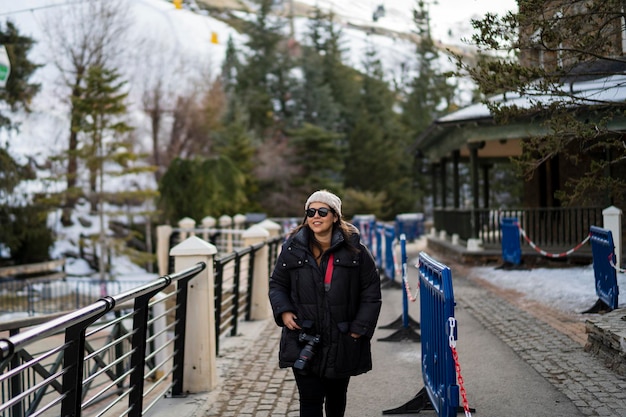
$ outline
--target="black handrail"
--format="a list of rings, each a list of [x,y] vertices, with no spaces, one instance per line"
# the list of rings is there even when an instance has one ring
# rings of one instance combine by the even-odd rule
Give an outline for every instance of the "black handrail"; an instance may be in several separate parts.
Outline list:
[[[174,282],[179,282],[179,287],[186,288],[186,283],[207,267],[205,262],[200,263],[177,273],[161,277],[151,282],[113,296],[106,296],[88,306],[62,315],[22,332],[17,329],[12,329],[9,337],[0,339],[0,370],[10,369],[0,375],[0,384],[10,381],[11,397],[0,405],[0,415],[5,415],[3,410],[9,410],[13,416],[29,415],[36,410],[40,412],[60,405],[60,416],[79,416],[83,408],[103,399],[95,397],[85,401],[85,392],[100,373],[110,379],[109,387],[116,388],[112,393],[118,397],[109,406],[113,406],[128,397],[127,416],[140,417],[144,411],[143,402],[150,298]],[[113,373],[112,368],[122,369],[118,360],[106,365],[100,353],[87,343],[87,328],[118,306],[130,306],[133,299],[133,327],[130,352],[130,369]],[[64,332],[64,343],[34,357],[24,350],[27,346]],[[83,370],[85,366],[85,350],[95,363],[94,368],[102,368],[101,372],[93,372],[86,379]],[[184,346],[174,352],[173,369],[182,369]],[[41,382],[15,392],[14,387],[23,387],[24,379],[36,376],[42,377]],[[49,394],[48,385],[59,395],[39,408],[44,396]],[[182,300],[176,309],[178,322],[179,315],[186,310],[186,300]],[[109,345],[117,347],[127,337],[119,337]],[[53,354],[59,357],[50,365],[44,365],[46,358],[52,359]],[[184,328],[182,333],[177,333],[174,338],[184,340]],[[120,382],[129,377],[128,387]],[[178,375],[180,381],[183,375]],[[94,334],[98,329],[89,333]]]
[[[0,339],[0,389],[3,393],[3,402],[0,406],[0,416],[18,416],[53,411],[60,415],[87,415],[90,407],[97,413],[97,403],[112,399],[102,406],[106,409],[122,407],[124,415],[138,417],[157,403],[163,395],[183,396],[183,379],[187,296],[191,280],[207,266],[203,262],[183,271],[164,276],[124,292],[99,298],[86,306],[68,313],[26,318],[0,325],[1,330],[10,330],[10,335]],[[215,260],[215,300],[217,335],[215,353],[219,353],[220,328],[223,333],[237,334],[238,319],[251,318],[251,294],[254,278],[254,263],[256,252],[268,244],[269,268],[273,268],[273,260],[284,237],[279,237],[241,249]],[[173,331],[174,337],[151,348],[156,331],[161,334]],[[164,327],[151,330],[156,304],[165,308],[158,316]],[[176,290],[157,300],[153,297],[174,283],[178,284]],[[29,352],[38,350],[42,346],[55,346],[43,354]],[[224,277],[224,266],[233,260],[236,265],[227,268],[228,276]],[[56,338],[64,333],[64,341],[59,344]],[[133,329],[123,324],[131,318]],[[229,286],[222,290],[223,278]],[[106,315],[115,312],[115,318]]]
[[[67,328],[88,320],[98,317],[111,310],[117,305],[141,296],[153,291],[158,291],[164,288],[170,284],[183,278],[197,274],[206,268],[206,264],[203,261],[193,266],[177,273],[161,277],[156,280],[131,290],[112,296],[107,296],[88,306],[66,314],[48,321],[38,326],[15,335],[7,339],[0,339],[0,360],[4,360],[10,356],[14,351],[36,341],[57,333]]]

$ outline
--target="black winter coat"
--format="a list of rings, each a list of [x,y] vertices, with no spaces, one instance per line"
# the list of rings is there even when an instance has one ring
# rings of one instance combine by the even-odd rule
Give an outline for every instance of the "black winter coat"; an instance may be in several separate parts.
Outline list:
[[[295,313],[301,327],[308,321],[312,322],[312,328],[304,331],[311,336],[320,335],[320,342],[315,345],[314,354],[306,371],[317,375],[331,378],[352,376],[367,372],[372,369],[371,342],[381,308],[380,276],[373,258],[368,249],[361,242],[357,231],[350,237],[353,248],[348,247],[340,230],[334,230],[330,248],[323,254],[319,267],[309,247],[308,236],[311,231],[306,226],[289,238],[283,246],[269,283],[269,295],[276,323],[283,327],[279,355],[279,367],[284,368],[293,366],[306,342],[298,340],[302,330],[290,330],[285,327],[281,316],[283,312],[290,311]],[[323,282],[327,264],[331,251],[334,255],[334,266],[330,288],[326,290]],[[351,338],[350,333],[362,334],[360,338]]]

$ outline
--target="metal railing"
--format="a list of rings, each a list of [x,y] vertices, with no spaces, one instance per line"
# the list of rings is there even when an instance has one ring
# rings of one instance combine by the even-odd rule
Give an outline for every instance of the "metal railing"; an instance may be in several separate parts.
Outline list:
[[[164,276],[116,295],[103,296],[84,307],[70,313],[26,318],[0,324],[0,417],[45,416],[139,416],[151,409],[162,397],[182,395],[183,367],[188,292],[193,288],[189,281],[207,267],[203,262],[194,267]],[[238,321],[250,318],[255,255],[264,245],[268,245],[268,269],[273,268],[283,237],[279,236],[265,242],[236,250],[230,254],[213,259],[215,286],[216,355],[219,351],[219,336],[236,335]],[[103,291],[99,281],[91,281],[91,294]],[[107,286],[105,293],[113,293],[115,288]]]
[[[184,342],[187,286],[189,281],[206,268],[206,263],[199,263],[194,266],[174,274],[164,276],[131,290],[103,298],[81,309],[65,314],[24,330],[16,322],[10,330],[10,337],[0,339],[0,390],[1,394],[0,417],[34,416],[93,416],[116,415],[140,416],[168,392],[181,395]],[[177,298],[173,310],[176,319],[168,322],[166,303],[172,297]],[[174,283],[178,289],[166,295],[161,292]]]
[[[264,242],[259,244],[235,251],[228,255],[215,260],[215,301],[216,333],[218,337],[216,341],[216,354],[219,354],[219,336],[229,334],[234,337],[237,333],[237,323],[243,315],[247,321],[250,317],[250,297],[252,293],[252,275],[255,252],[266,244]]]
[[[147,281],[122,281],[110,280],[104,281],[85,278],[65,278],[31,278],[0,281],[0,314],[13,313],[23,313],[31,316],[45,314],[53,314],[58,312],[75,310],[86,306],[109,294],[121,293],[123,290],[136,287]]]
[[[603,221],[602,214],[603,207],[560,207],[556,208],[525,208],[501,210],[484,208],[478,209],[434,209],[434,226],[436,230],[445,230],[449,235],[458,234],[460,239],[479,238],[484,244],[501,245],[500,223],[502,218],[509,217],[517,218],[520,225],[525,231],[527,236],[536,244],[543,247],[570,247],[580,242],[588,236],[591,225],[601,225]],[[523,241],[524,246],[529,244]]]

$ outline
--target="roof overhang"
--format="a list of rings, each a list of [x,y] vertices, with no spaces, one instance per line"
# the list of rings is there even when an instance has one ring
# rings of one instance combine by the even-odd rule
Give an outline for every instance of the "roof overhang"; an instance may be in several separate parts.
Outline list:
[[[523,139],[546,136],[549,132],[544,123],[545,118],[540,114],[536,114],[504,124],[497,124],[486,104],[478,103],[463,108],[440,118],[434,122],[417,138],[414,146],[416,150],[433,162],[451,156],[454,151],[459,151],[464,155],[472,144],[481,144],[495,141],[503,144],[511,141],[518,142],[518,147],[490,147],[493,152],[498,153],[493,157],[509,157],[518,155],[521,151],[520,143]],[[626,101],[626,74],[617,74],[612,76],[565,85],[561,87],[576,96],[579,101],[575,106],[588,108],[590,112],[598,114],[598,120],[608,111],[615,110],[617,103],[621,107]],[[554,98],[539,93],[522,96],[511,92],[490,98],[492,102],[529,109],[536,102],[548,103]],[[606,126],[615,131],[626,131],[626,119],[621,111]],[[483,156],[485,151],[478,155]]]

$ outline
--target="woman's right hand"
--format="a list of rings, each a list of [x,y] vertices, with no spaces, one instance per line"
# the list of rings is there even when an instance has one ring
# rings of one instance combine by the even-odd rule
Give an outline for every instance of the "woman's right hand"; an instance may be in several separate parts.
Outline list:
[[[295,320],[297,319],[296,315],[292,312],[288,311],[287,312],[283,312],[281,316],[283,322],[285,326],[286,327],[291,330],[297,330],[302,328],[297,324]]]

